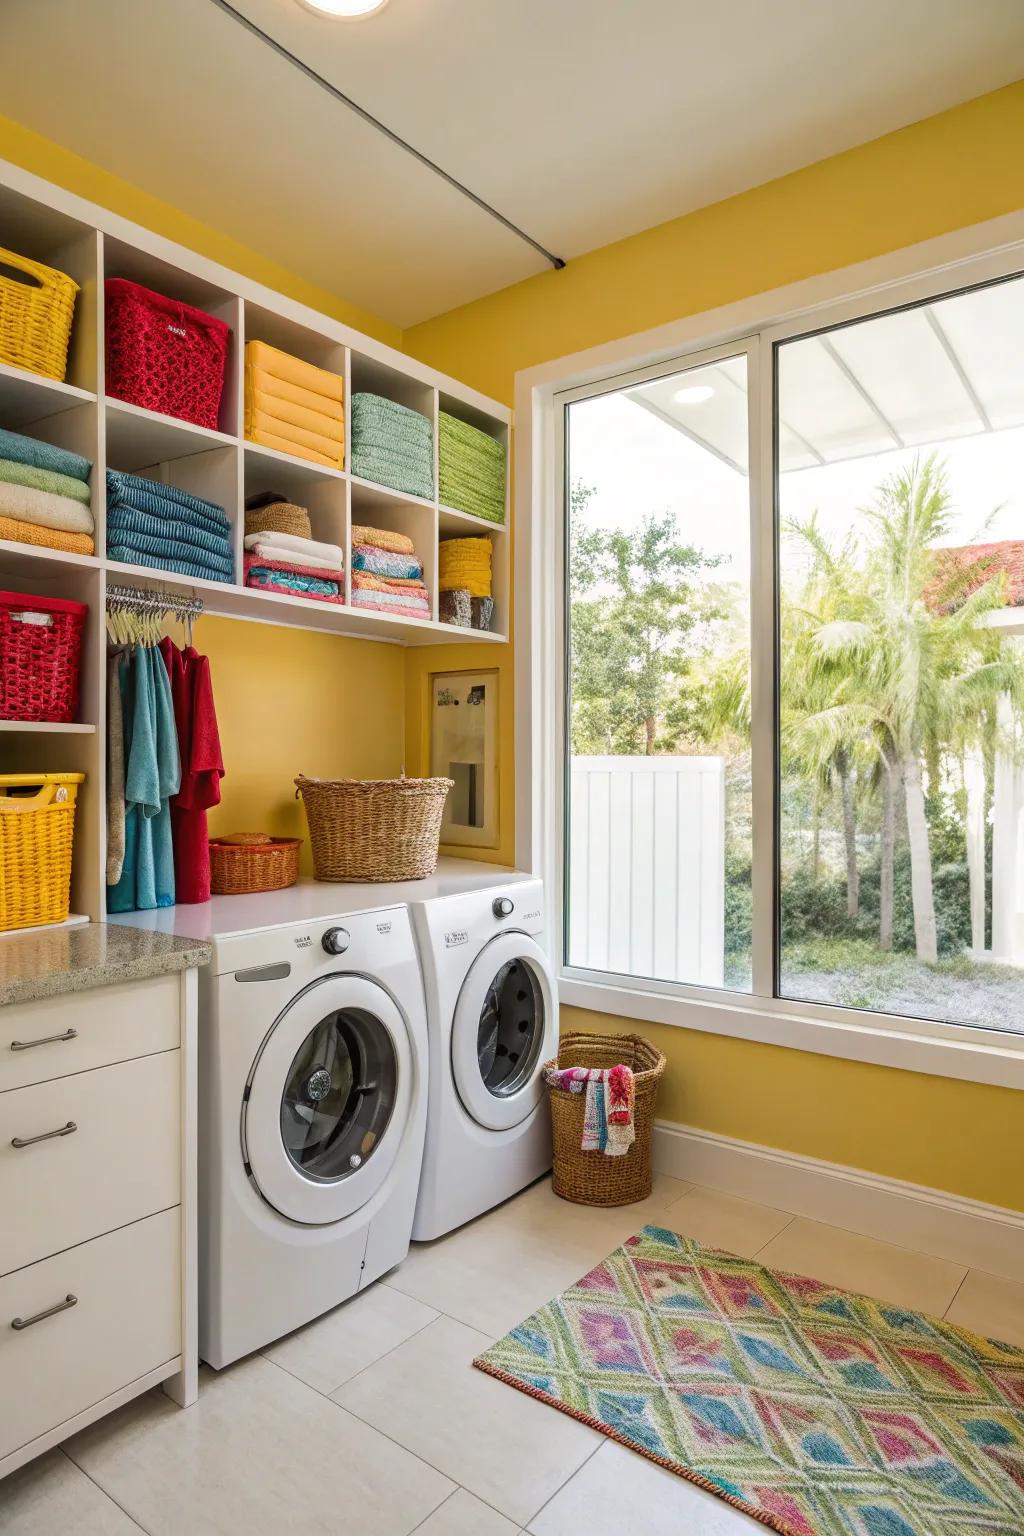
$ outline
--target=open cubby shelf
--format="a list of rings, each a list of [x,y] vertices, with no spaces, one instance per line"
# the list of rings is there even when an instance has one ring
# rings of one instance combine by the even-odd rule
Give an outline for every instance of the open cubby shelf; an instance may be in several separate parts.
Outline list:
[[[0,588],[81,601],[90,607],[83,639],[80,699],[75,722],[65,726],[0,721],[0,767],[5,771],[83,771],[86,776],[77,804],[71,909],[96,921],[105,916],[105,597],[109,585],[155,586],[200,597],[208,614],[401,645],[502,643],[508,630],[510,547],[507,475],[504,525],[498,526],[438,503],[438,412],[447,411],[484,430],[510,448],[511,413],[504,407],[404,354],[0,160],[0,228],[3,244],[70,274],[79,285],[66,378],[62,383],[0,363],[0,425],[80,453],[92,461],[91,498],[96,524],[96,555],[83,556],[0,540]],[[344,606],[123,563],[106,558],[106,469],[133,471],[180,487],[225,507],[231,523],[236,578],[242,573],[245,496],[273,490],[309,508],[314,538],[343,546],[347,598]],[[434,498],[422,499],[250,442],[244,438],[244,347],[247,338],[266,342],[344,377],[346,467],[351,461],[351,396],[368,389],[430,417],[434,436]],[[107,276],[124,277],[215,314],[230,326],[231,340],[217,430],[209,430],[120,400],[108,394],[104,365],[103,282]],[[431,619],[399,618],[351,607],[351,528],[354,521],[410,534],[423,562],[434,613]],[[495,607],[492,631],[466,630],[438,622],[438,545],[442,539],[480,533],[492,539]]]
[[[359,332],[85,202],[11,165],[0,162],[0,207],[14,247],[70,273],[80,285],[66,383],[0,364],[0,424],[74,450],[93,460],[92,501],[96,524],[96,557],[83,557],[0,541],[0,582],[20,580],[45,563],[45,576],[86,566],[99,570],[101,603],[106,580],[142,583],[195,593],[210,614],[409,645],[505,641],[509,611],[508,490],[504,526],[440,504],[437,495],[438,412],[446,410],[489,433],[510,449],[511,414],[505,407]],[[351,462],[351,396],[369,389],[430,417],[435,447],[433,500],[409,494],[244,439],[244,346],[257,338],[344,377],[345,465]],[[121,401],[105,392],[102,287],[107,276],[126,277],[215,314],[230,325],[231,335],[218,431]],[[226,508],[233,530],[236,582],[222,583],[111,561],[105,554],[105,469],[122,469],[175,484]],[[346,604],[329,604],[241,585],[245,496],[268,489],[309,507],[315,538],[342,545],[346,569]],[[434,611],[431,620],[400,619],[351,607],[351,525],[371,522],[411,535],[423,564]],[[487,535],[494,545],[494,617],[491,631],[467,630],[438,622],[438,543],[447,537]]]

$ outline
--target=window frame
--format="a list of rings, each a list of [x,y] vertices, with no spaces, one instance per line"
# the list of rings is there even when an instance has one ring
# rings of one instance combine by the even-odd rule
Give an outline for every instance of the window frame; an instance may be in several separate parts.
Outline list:
[[[1013,214],[833,273],[801,282],[522,372],[516,377],[516,759],[517,865],[543,877],[548,891],[548,941],[562,1002],[610,1015],[672,1025],[909,1070],[1024,1088],[1024,1037],[982,1028],[784,999],[776,996],[776,839],[778,826],[776,740],[777,639],[775,413],[777,345],[781,342],[1024,273],[1024,214]],[[753,854],[752,992],[744,993],[586,970],[564,964],[566,754],[566,676],[568,605],[565,600],[566,407],[575,401],[742,353],[747,359],[750,440]]]

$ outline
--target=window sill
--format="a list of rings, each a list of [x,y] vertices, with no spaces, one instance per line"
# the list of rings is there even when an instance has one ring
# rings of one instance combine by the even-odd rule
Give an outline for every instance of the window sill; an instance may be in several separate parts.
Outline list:
[[[1006,1034],[966,1027],[745,996],[722,994],[687,994],[627,987],[564,973],[559,977],[559,997],[562,1004],[621,1017],[748,1040],[892,1068],[1010,1088],[1024,1089],[1024,1035]]]

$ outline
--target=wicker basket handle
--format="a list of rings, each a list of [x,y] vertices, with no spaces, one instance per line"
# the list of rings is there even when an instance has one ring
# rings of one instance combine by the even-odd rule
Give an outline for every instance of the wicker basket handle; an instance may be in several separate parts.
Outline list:
[[[34,286],[44,290],[47,286],[42,275],[48,270],[36,262],[5,249],[0,249],[0,281],[27,287]],[[7,274],[18,273],[16,278]]]
[[[68,792],[63,786],[51,783],[42,785],[34,795],[22,797],[8,794],[6,786],[0,786],[0,814],[31,814],[46,808],[59,800],[63,802],[69,799]]]

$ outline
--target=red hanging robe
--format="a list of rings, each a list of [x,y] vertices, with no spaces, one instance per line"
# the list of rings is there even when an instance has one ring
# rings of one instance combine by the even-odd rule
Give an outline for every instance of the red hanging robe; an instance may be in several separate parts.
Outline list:
[[[159,646],[170,679],[181,764],[181,782],[178,794],[171,798],[171,820],[175,868],[176,901],[181,904],[201,903],[210,900],[210,862],[206,810],[220,802],[220,780],[224,772],[208,657],[200,655],[192,646],[180,652],[169,637],[164,637]]]

